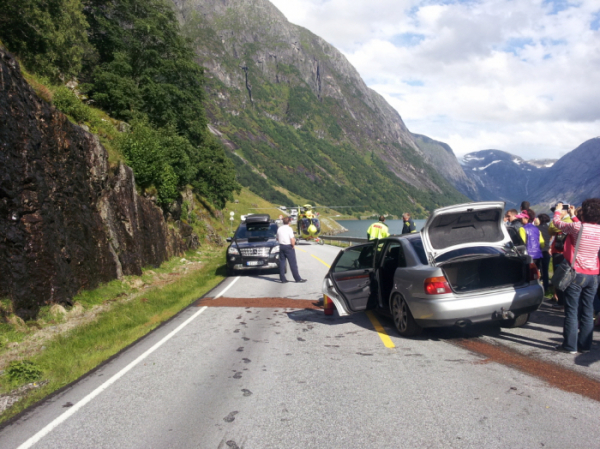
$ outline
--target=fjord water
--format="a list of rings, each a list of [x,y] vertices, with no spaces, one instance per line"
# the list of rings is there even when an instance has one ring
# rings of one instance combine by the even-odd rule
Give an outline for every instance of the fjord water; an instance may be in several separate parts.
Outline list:
[[[349,230],[347,231],[336,235],[350,237],[366,237],[367,230],[374,220],[336,220],[340,225]],[[402,234],[403,220],[387,220],[385,222],[389,229],[390,234]],[[426,221],[425,219],[416,219],[414,221],[417,231],[420,231],[424,225]]]

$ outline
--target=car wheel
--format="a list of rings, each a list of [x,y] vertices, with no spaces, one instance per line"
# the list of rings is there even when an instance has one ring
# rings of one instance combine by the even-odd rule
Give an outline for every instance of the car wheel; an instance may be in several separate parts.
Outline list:
[[[416,336],[421,333],[422,329],[415,321],[409,308],[405,300],[399,295],[393,295],[391,306],[391,311],[395,326],[401,336],[408,337]]]
[[[507,328],[515,328],[524,326],[528,321],[530,316],[529,312],[523,314],[519,315],[512,319],[502,320],[500,323],[501,326]]]
[[[234,276],[235,276],[235,270],[233,268],[229,267],[227,267],[227,276],[231,277]]]

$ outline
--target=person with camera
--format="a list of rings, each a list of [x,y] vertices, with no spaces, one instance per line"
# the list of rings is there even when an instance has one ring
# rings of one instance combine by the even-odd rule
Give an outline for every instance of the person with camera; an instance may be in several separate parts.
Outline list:
[[[567,223],[561,219],[562,203],[558,203],[554,212],[553,225],[561,231],[574,239],[574,245],[565,246],[563,264],[569,264],[575,272],[572,281],[564,287],[565,315],[563,333],[563,343],[555,348],[560,351],[574,354],[578,352],[589,352],[592,344],[594,323],[593,318],[593,300],[598,287],[598,275],[600,271],[600,262],[598,256],[600,249],[600,198],[593,198],[583,201],[581,209],[581,213],[576,222]],[[555,278],[559,272],[567,273],[569,267],[555,267]]]

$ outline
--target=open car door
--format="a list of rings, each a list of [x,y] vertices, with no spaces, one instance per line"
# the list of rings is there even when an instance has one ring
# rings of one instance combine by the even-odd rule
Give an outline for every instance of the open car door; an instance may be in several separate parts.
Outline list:
[[[323,293],[331,299],[336,306],[340,316],[345,316],[357,312],[367,310],[374,301],[369,301],[374,293],[372,287],[375,246],[375,241],[367,244],[354,246],[344,249],[336,259],[324,280]]]

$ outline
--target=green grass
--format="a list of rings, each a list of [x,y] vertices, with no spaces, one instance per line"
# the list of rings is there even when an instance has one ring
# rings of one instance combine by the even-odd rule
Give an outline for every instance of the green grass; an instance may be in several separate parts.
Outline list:
[[[32,391],[0,416],[0,422],[4,421],[60,388],[74,381],[146,334],[212,289],[225,277],[225,257],[224,250],[218,250],[212,257],[205,261],[205,266],[164,287],[151,290],[130,301],[115,304],[110,310],[104,313],[95,321],[74,329],[47,342],[45,350],[29,358],[33,366],[39,368],[42,373],[40,381],[46,383],[38,389]],[[78,300],[88,306],[104,301],[106,297],[122,293],[114,281],[105,285],[94,292],[87,292],[79,296]],[[18,387],[18,383],[4,375],[0,379],[0,393],[6,393]],[[172,261],[154,272],[167,271],[169,263],[177,263]]]

